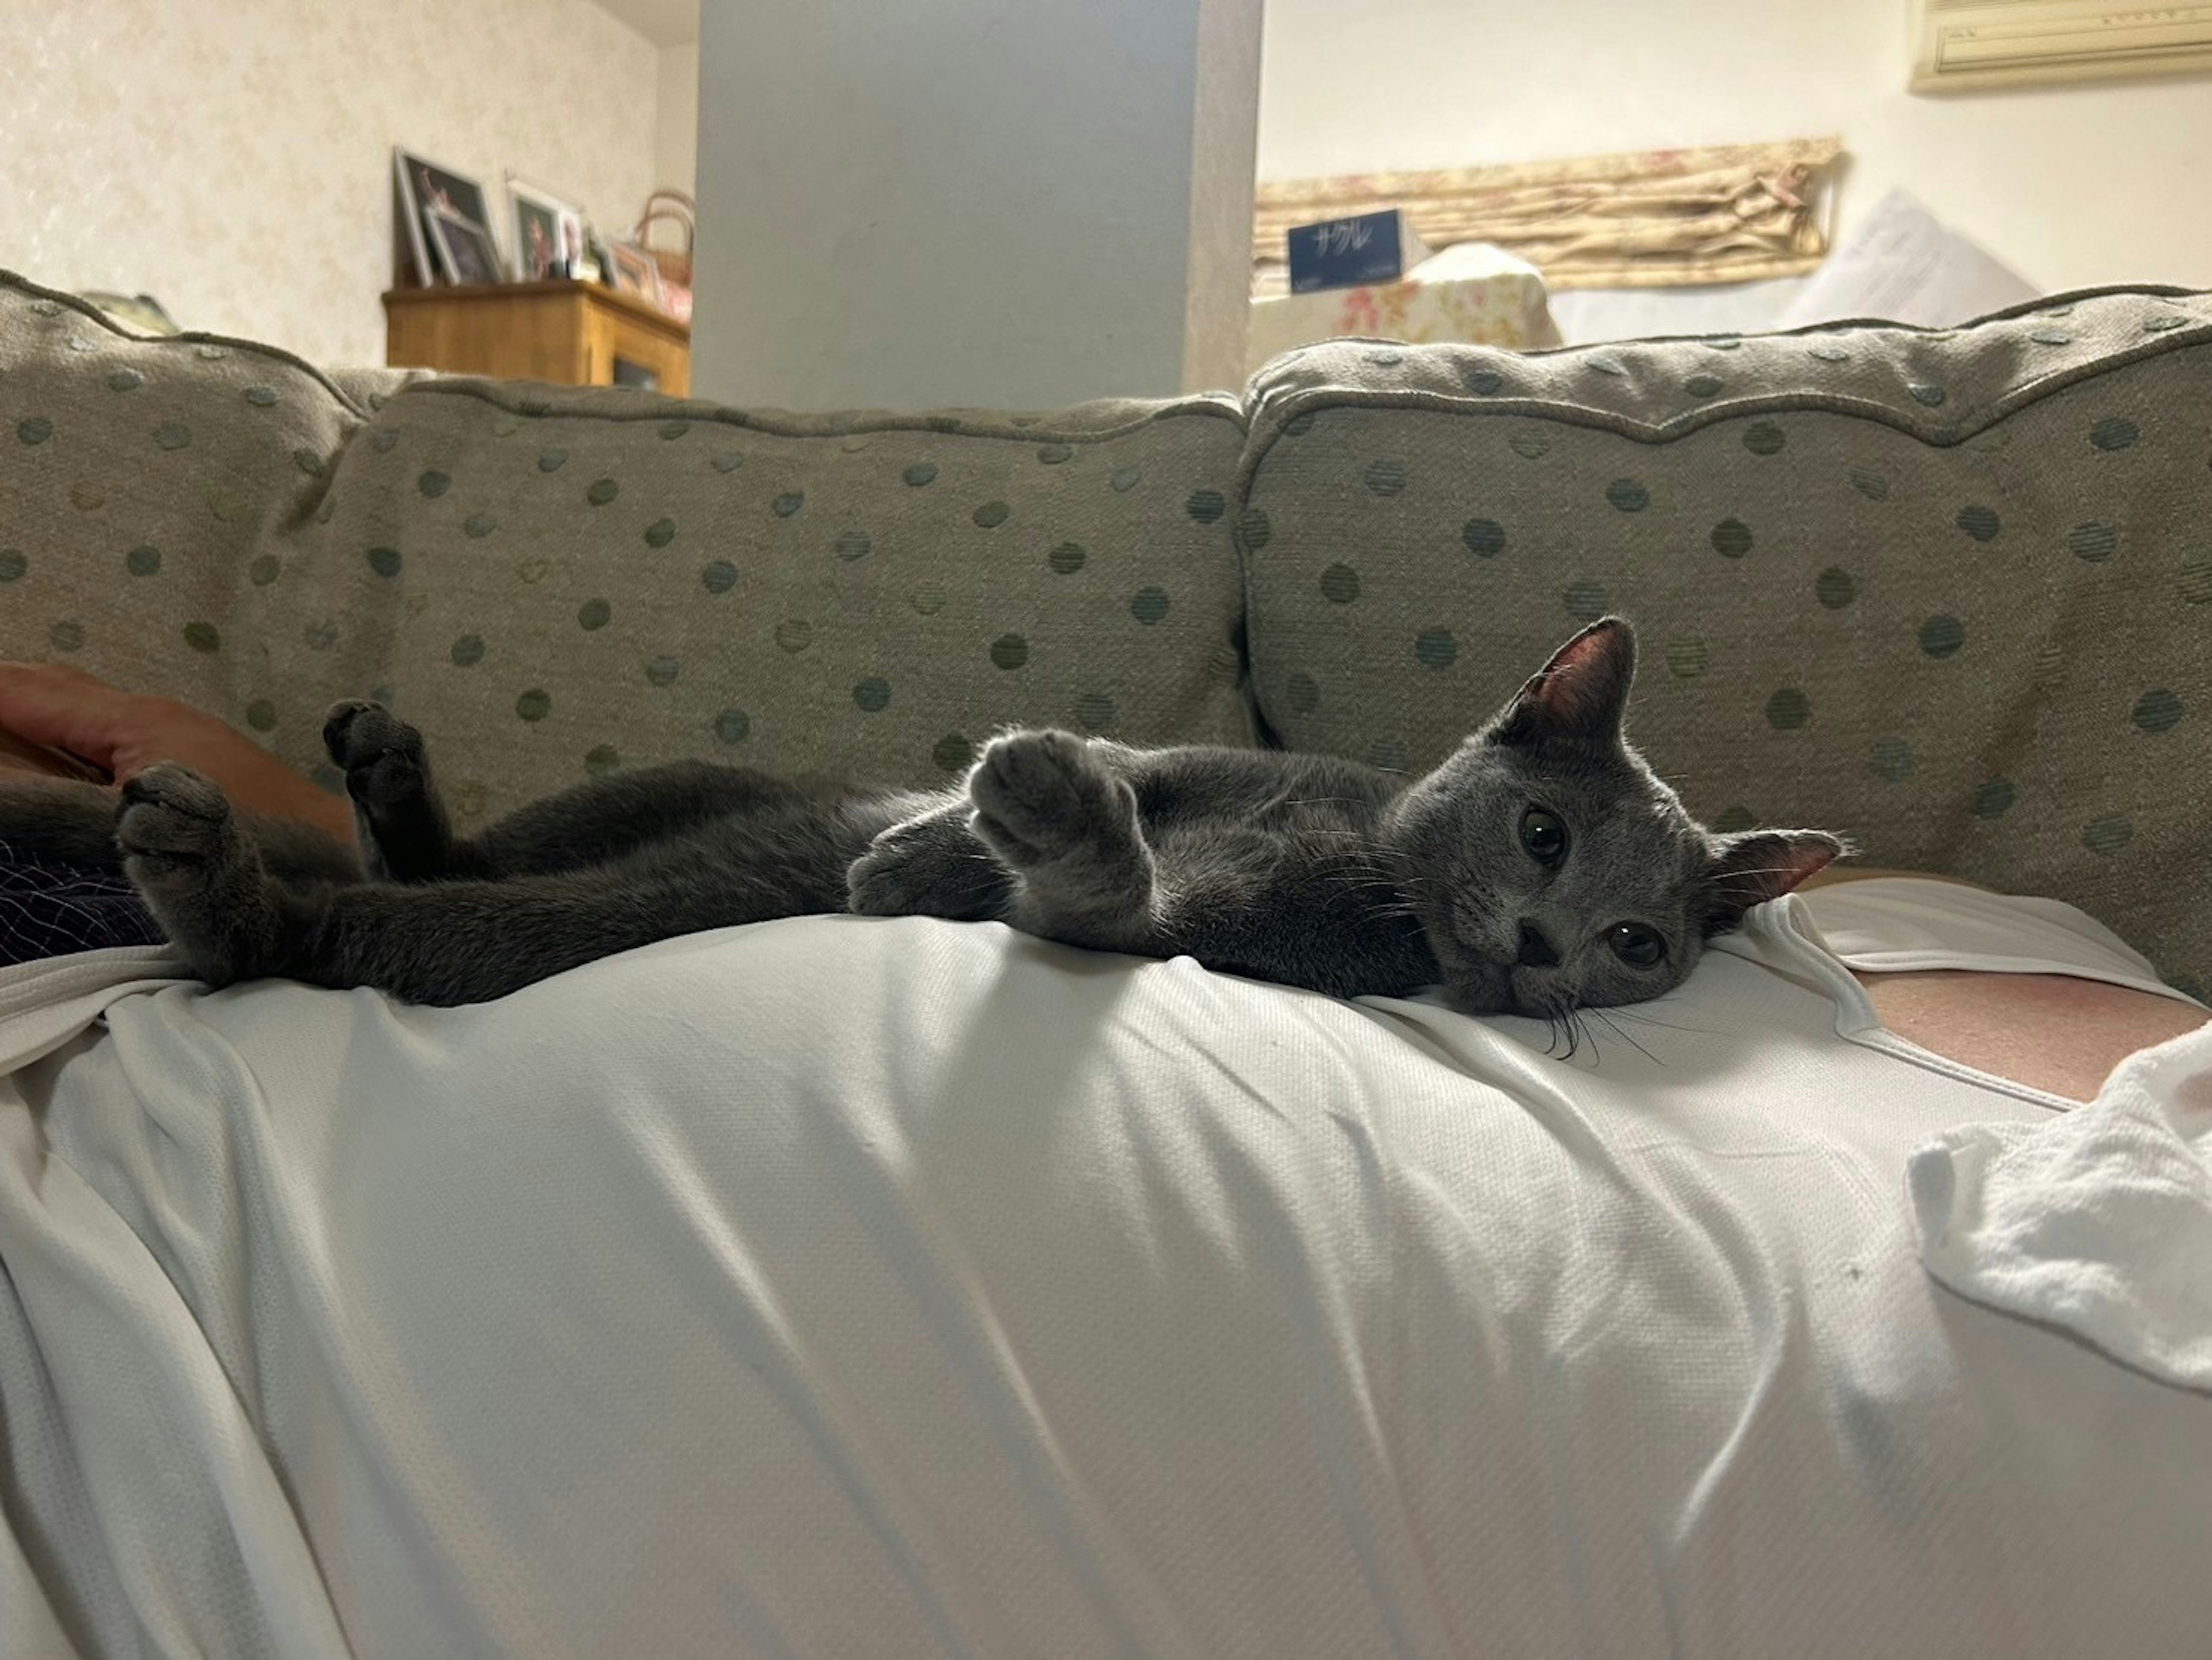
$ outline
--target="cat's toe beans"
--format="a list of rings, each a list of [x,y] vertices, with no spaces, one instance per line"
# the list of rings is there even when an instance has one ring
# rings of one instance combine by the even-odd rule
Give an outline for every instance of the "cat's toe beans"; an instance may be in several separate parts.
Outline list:
[[[337,702],[329,709],[321,732],[328,758],[341,767],[351,766],[364,751],[374,753],[374,717],[384,713],[379,705],[367,700],[354,699]]]
[[[327,711],[322,730],[322,737],[326,753],[334,763],[344,765],[349,754],[349,739],[354,723],[363,713],[378,706],[366,700],[348,699],[334,702]]]
[[[323,731],[325,750],[333,763],[349,772],[386,755],[404,756],[411,760],[419,759],[422,746],[419,733],[380,704],[364,700],[346,700],[332,706],[326,717]]]
[[[420,767],[416,758],[398,752],[386,751],[372,755],[347,769],[346,783],[349,794],[357,801],[373,807],[394,803],[420,793],[422,775]]]
[[[117,822],[118,842],[126,853],[135,850],[133,834],[149,850],[191,852],[220,840],[230,819],[230,804],[218,786],[191,769],[172,763],[159,763],[134,775],[122,785]]]
[[[149,899],[194,894],[207,885],[229,857],[236,834],[227,798],[214,783],[183,767],[163,763],[140,773],[124,785],[114,836],[127,875]]]
[[[1095,768],[1080,741],[1060,733],[1021,733],[989,745],[969,781],[969,797],[978,812],[978,831],[994,842],[1001,835],[1044,854],[1075,840],[1103,800],[1108,780]]]
[[[879,845],[857,859],[847,872],[848,909],[856,914],[873,915],[900,915],[909,910],[911,858],[903,848]]]

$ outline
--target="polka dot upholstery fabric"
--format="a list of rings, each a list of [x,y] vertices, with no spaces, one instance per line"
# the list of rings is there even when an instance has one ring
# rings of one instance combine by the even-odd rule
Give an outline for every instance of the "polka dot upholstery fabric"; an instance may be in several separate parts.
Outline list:
[[[329,480],[335,510],[300,567],[247,596],[249,626],[281,654],[246,691],[313,711],[333,697],[371,690],[417,721],[447,761],[446,787],[464,820],[493,813],[581,777],[689,755],[755,765],[787,777],[939,785],[959,775],[988,734],[1006,723],[1054,724],[1142,743],[1254,741],[1242,680],[1241,592],[1227,505],[1243,432],[1234,403],[1104,404],[1045,417],[855,415],[809,417],[515,384],[440,379],[396,395],[339,459]]]
[[[1285,357],[1258,376],[1238,531],[1247,568],[1252,675],[1267,726],[1282,743],[1419,769],[1444,754],[1570,630],[1611,610],[1637,621],[1644,651],[1633,737],[1709,823],[1813,824],[1851,833],[1869,863],[1943,872],[2080,903],[2138,944],[2187,989],[2212,982],[2212,296],[2138,289],[2077,295],[1940,333],[1868,324],[1754,339],[1666,340],[1521,356],[1480,349],[1335,343]]]
[[[295,562],[327,499],[328,478],[338,456],[405,374],[357,372],[344,387],[294,357],[244,343],[203,337],[137,340],[78,303],[0,273],[0,653],[12,659],[70,662],[106,679],[179,697],[264,734],[278,726],[275,704],[245,687],[267,673],[279,654],[246,628],[247,598]]]
[[[1253,741],[1242,676],[1241,596],[1228,502],[1243,430],[1234,399],[1103,403],[1054,415],[787,416],[610,392],[359,372],[331,379],[258,348],[125,340],[63,298],[15,283],[0,286],[0,396],[17,428],[0,568],[0,652],[70,658],[124,684],[167,691],[225,716],[336,787],[319,748],[322,710],[339,696],[377,696],[421,724],[445,763],[446,787],[464,822],[483,819],[584,776],[684,756],[708,756],[797,776],[936,785],[958,775],[981,739],[1005,723],[1054,723],[1142,743]]]

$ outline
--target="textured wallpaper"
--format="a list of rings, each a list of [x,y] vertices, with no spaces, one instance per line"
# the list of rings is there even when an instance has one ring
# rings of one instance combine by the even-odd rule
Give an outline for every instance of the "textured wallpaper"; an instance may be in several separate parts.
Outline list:
[[[396,142],[483,181],[495,193],[508,169],[577,203],[607,228],[627,229],[654,182],[658,58],[654,46],[585,0],[76,0],[62,5],[0,1],[0,264],[53,287],[153,293],[181,325],[255,337],[328,364],[384,362],[382,293],[391,282],[390,148]]]

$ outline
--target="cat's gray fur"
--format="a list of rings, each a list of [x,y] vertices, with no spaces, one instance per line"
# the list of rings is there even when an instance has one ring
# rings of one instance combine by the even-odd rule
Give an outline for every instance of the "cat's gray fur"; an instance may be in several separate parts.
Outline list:
[[[1625,740],[1622,721],[1635,660],[1632,630],[1609,617],[1578,634],[1451,758],[1416,781],[1335,757],[1189,747],[1147,751],[1048,730],[1010,733],[988,744],[963,788],[924,794],[855,793],[826,803],[757,773],[690,762],[592,782],[524,809],[471,840],[453,835],[415,732],[373,703],[339,705],[325,735],[356,805],[368,879],[350,879],[326,848],[319,866],[239,820],[216,787],[179,766],[151,768],[125,786],[113,833],[125,866],[170,937],[211,984],[274,975],[331,986],[374,986],[434,1005],[481,1001],[595,958],[679,933],[791,915],[836,911],[1000,920],[1049,939],[1158,957],[1188,954],[1212,967],[1340,994],[1402,993],[1440,980],[1458,1007],[1552,1016],[1654,997],[1680,983],[1706,939],[1836,857],[1843,844],[1820,832],[1765,830],[1719,836],[1697,824]],[[0,836],[35,833],[0,806]]]

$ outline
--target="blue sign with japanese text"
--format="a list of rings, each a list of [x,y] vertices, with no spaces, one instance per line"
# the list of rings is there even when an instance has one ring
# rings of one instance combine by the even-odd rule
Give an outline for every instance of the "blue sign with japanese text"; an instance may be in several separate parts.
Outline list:
[[[1399,210],[1392,209],[1296,228],[1287,233],[1290,290],[1294,293],[1395,281],[1425,252]]]

